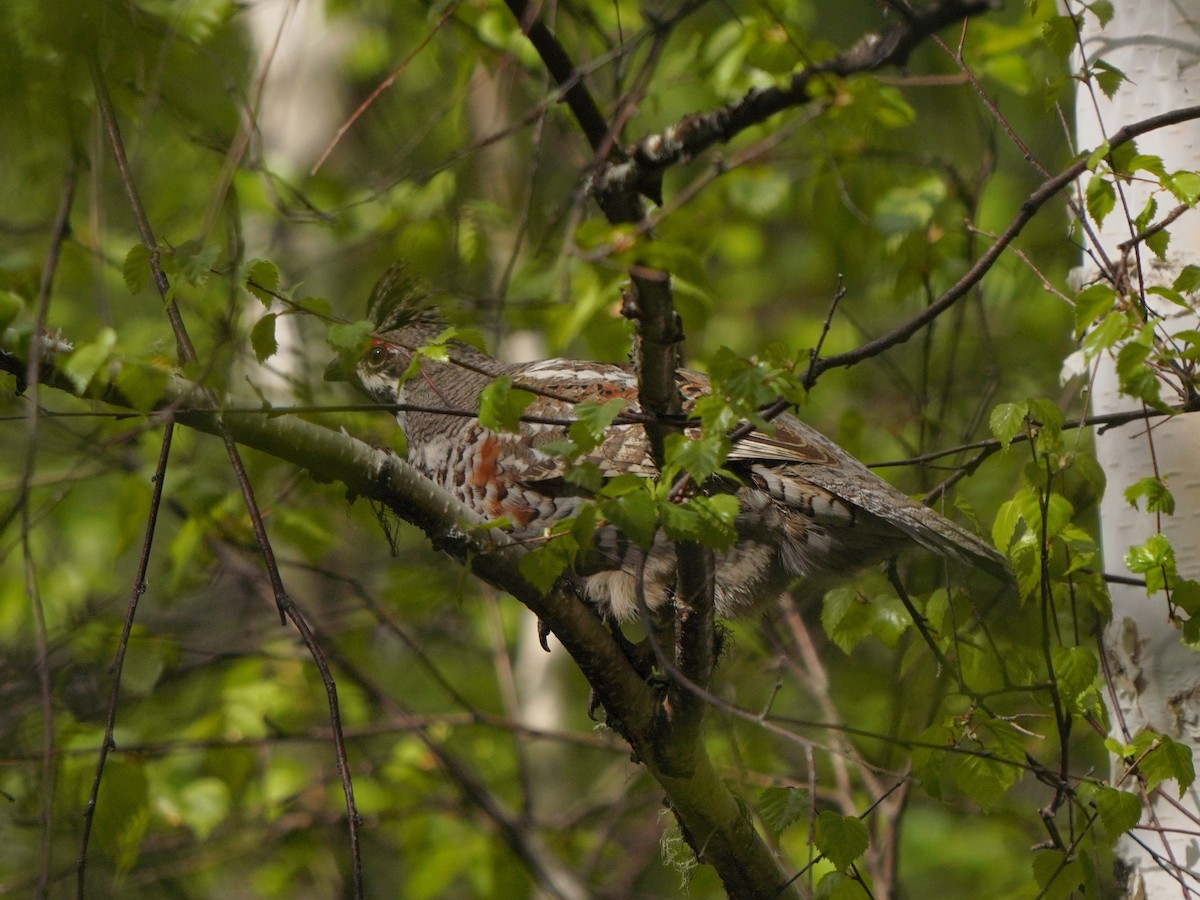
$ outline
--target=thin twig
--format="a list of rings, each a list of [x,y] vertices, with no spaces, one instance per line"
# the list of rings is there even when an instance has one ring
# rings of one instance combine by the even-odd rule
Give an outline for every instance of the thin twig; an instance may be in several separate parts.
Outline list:
[[[383,81],[375,87],[350,116],[337,130],[334,136],[315,162],[309,174],[315,175],[343,137],[360,117],[375,101],[381,94],[389,88],[412,61],[430,42],[457,10],[459,4],[457,0],[447,7],[440,18],[422,39]]]
[[[146,589],[146,578],[155,534],[174,431],[174,421],[169,419],[164,429],[158,462],[152,481],[153,486],[142,549],[121,632],[111,669],[111,681],[104,736],[97,757],[93,780],[83,815],[83,826],[76,866],[77,897],[82,900],[87,896],[85,889],[87,852],[102,778],[109,751],[115,749],[113,737],[124,661],[135,619],[139,601]]]
[[[48,894],[52,870],[53,824],[53,806],[56,782],[54,761],[56,736],[45,611],[38,586],[36,568],[29,540],[32,533],[29,498],[37,461],[40,406],[39,402],[42,340],[46,327],[50,297],[62,246],[69,232],[69,219],[75,193],[78,160],[72,152],[65,172],[57,210],[51,229],[49,246],[39,285],[34,328],[24,380],[29,392],[27,443],[19,494],[16,504],[21,516],[21,532],[26,588],[34,616],[36,666],[42,717],[42,827],[37,895],[44,898]]]
[[[918,314],[886,334],[863,344],[853,350],[823,358],[814,365],[804,386],[809,387],[823,372],[836,367],[850,367],[908,340],[952,306],[975,286],[1040,209],[1061,190],[1088,170],[1088,158],[1080,158],[1056,175],[1046,180],[1025,199],[1017,215],[1008,227],[957,282]],[[1114,134],[1109,143],[1110,149],[1114,149],[1149,131],[1200,118],[1200,106],[1191,106],[1148,118],[1124,127]]]
[[[299,632],[320,673],[328,698],[336,759],[346,801],[352,872],[355,896],[361,898],[363,894],[362,868],[359,841],[360,818],[355,803],[344,738],[340,728],[340,715],[336,688],[323,654],[308,623],[284,587],[260,510],[238,448],[228,429],[219,423],[218,430],[246,507],[251,526],[270,581],[282,623],[290,619]],[[149,263],[154,281],[167,310],[181,363],[197,362],[197,355],[177,306],[172,297],[167,277],[160,263],[157,243],[138,192],[126,155],[118,122],[99,63],[93,58],[90,62],[92,78],[98,106],[113,157],[116,162],[124,189],[143,244],[149,252]],[[214,408],[219,408],[216,396],[209,388],[202,386],[201,392],[206,402]]]
[[[930,35],[944,27],[992,8],[991,0],[946,0],[919,11],[884,35],[866,34],[856,45],[830,60],[805,67],[794,73],[786,84],[765,88],[754,88],[737,101],[726,106],[685,117],[662,132],[645,137],[632,149],[630,161],[612,164],[594,180],[597,197],[626,192],[659,176],[664,169],[692,158],[715,144],[727,142],[747,129],[764,122],[779,112],[811,102],[815,94],[814,85],[825,84],[830,77],[844,77],[904,63],[913,49]]]

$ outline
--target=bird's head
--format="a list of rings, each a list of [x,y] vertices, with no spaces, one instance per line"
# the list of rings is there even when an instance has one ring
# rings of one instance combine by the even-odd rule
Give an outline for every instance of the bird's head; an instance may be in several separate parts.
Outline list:
[[[385,272],[372,289],[367,306],[367,321],[371,325],[364,344],[359,342],[355,352],[343,351],[330,362],[325,371],[325,380],[348,382],[379,402],[395,403],[400,381],[412,363],[415,349],[426,343],[442,329],[441,319],[430,303],[430,298],[403,263],[395,263]]]

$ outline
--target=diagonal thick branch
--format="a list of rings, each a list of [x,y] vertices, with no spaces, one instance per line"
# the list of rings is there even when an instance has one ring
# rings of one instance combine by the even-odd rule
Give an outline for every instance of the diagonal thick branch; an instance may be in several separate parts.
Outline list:
[[[479,517],[393,454],[369,446],[349,436],[293,416],[245,415],[223,417],[220,410],[206,406],[202,388],[173,376],[156,406],[181,425],[214,435],[222,435],[308,471],[319,482],[341,481],[352,495],[380,501],[405,520],[420,527],[435,546],[471,568],[474,574],[517,598],[551,629],[585,675],[607,712],[610,724],[629,742],[634,754],[661,786],[682,827],[700,850],[701,860],[716,868],[732,897],[797,897],[773,852],[758,833],[743,803],[720,777],[696,735],[664,731],[659,698],[630,663],[594,610],[564,586],[544,596],[521,575],[518,564],[526,549],[501,530],[489,529]],[[126,409],[134,408],[112,382],[94,385],[84,396]],[[40,384],[79,395],[51,361],[42,366]],[[0,370],[19,377],[25,372],[26,359],[0,349]],[[681,775],[672,762],[686,756],[689,770]]]

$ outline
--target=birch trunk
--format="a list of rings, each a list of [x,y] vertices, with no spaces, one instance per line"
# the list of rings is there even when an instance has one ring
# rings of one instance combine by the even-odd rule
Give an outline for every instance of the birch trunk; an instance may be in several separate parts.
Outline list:
[[[1097,454],[1108,480],[1100,513],[1105,572],[1129,576],[1124,559],[1128,549],[1149,539],[1159,528],[1175,548],[1180,577],[1200,578],[1200,420],[1189,414],[1166,420],[1140,421],[1096,435]],[[1195,5],[1174,0],[1141,0],[1117,4],[1115,18],[1102,30],[1092,14],[1085,15],[1083,51],[1089,64],[1101,58],[1129,78],[1111,100],[1082,81],[1075,101],[1078,149],[1093,150],[1121,126],[1162,112],[1197,103],[1200,90],[1200,22]],[[1200,654],[1183,643],[1180,630],[1169,621],[1167,597],[1136,586],[1112,584],[1113,618],[1104,640],[1111,681],[1108,697],[1113,737],[1124,743],[1145,727],[1166,734],[1200,752]],[[1193,896],[1200,892],[1200,796],[1194,787],[1178,801],[1176,784],[1169,782],[1149,797],[1139,826],[1121,839],[1117,849],[1126,896],[1151,898]],[[1137,215],[1155,190],[1159,205],[1156,221],[1176,205],[1174,197],[1145,180],[1119,186],[1124,195],[1095,237],[1099,245],[1086,246],[1082,282],[1104,278],[1097,260],[1108,260],[1119,273],[1125,261],[1129,294],[1146,296],[1154,313],[1163,315],[1159,335],[1197,326],[1196,317],[1143,292],[1153,285],[1170,285],[1184,264],[1200,263],[1200,211],[1188,210],[1170,228],[1171,238],[1166,260],[1157,260],[1144,244],[1126,258],[1117,246],[1134,236],[1129,218]],[[1193,122],[1147,134],[1137,141],[1139,152],[1161,156],[1168,171],[1200,169],[1200,126]],[[1176,515],[1157,517],[1134,509],[1124,497],[1128,485],[1155,475],[1164,479],[1176,500]],[[1140,410],[1140,402],[1120,394],[1114,360],[1101,358],[1091,399],[1095,414]],[[1136,788],[1122,759],[1114,759],[1113,784]],[[1164,386],[1163,397],[1169,403],[1179,402],[1171,386]]]

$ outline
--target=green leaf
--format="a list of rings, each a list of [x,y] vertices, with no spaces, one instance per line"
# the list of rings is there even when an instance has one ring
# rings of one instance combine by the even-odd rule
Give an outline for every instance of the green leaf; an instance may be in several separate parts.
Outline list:
[[[658,524],[658,514],[657,505],[647,489],[648,485],[642,483],[635,489],[612,498],[602,500],[599,505],[601,514],[619,529],[628,538],[643,549],[648,549],[652,544]],[[635,479],[641,483],[643,479]]]
[[[268,313],[260,318],[252,328],[250,336],[251,344],[258,362],[263,363],[278,351],[278,343],[275,332],[277,313]]]
[[[947,782],[950,774],[949,760],[953,757],[947,751],[957,744],[957,735],[955,730],[944,724],[935,724],[921,732],[915,739],[912,756],[914,773],[925,791],[936,799],[943,799],[949,786]]]
[[[133,246],[126,254],[122,268],[125,284],[131,295],[135,295],[142,291],[149,283],[151,273],[150,268],[150,250],[140,243]]]
[[[265,306],[270,307],[275,298],[272,293],[278,290],[280,283],[280,271],[273,261],[262,258],[256,258],[246,266],[243,284],[246,290],[262,302]]]
[[[729,442],[723,434],[714,434],[693,438],[678,434],[667,435],[665,443],[665,451],[668,464],[682,467],[698,483],[702,484],[714,475],[722,471],[722,467],[730,447]]]
[[[938,206],[946,197],[946,185],[940,177],[930,176],[915,184],[898,186],[884,193],[876,204],[872,219],[877,228],[887,234],[901,234],[925,228],[932,220]]]
[[[1129,336],[1132,332],[1132,327],[1124,313],[1119,311],[1114,311],[1106,315],[1096,327],[1090,330],[1084,339],[1084,350],[1088,359],[1092,359],[1100,352],[1113,346],[1119,341]]]
[[[1172,494],[1164,481],[1158,477],[1148,476],[1127,487],[1124,495],[1128,503],[1136,509],[1139,509],[1139,500],[1144,497],[1146,501],[1146,513],[1162,513],[1173,516],[1175,508],[1175,502]]]
[[[768,826],[777,835],[804,817],[810,809],[811,801],[807,790],[789,787],[769,787],[760,792],[759,807],[764,820]]]
[[[1146,245],[1154,254],[1159,260],[1165,260],[1171,236],[1167,229],[1162,229],[1147,237],[1145,241]]]
[[[612,422],[625,409],[626,401],[618,397],[601,404],[586,402],[577,404],[574,408],[575,422],[568,427],[568,436],[577,448],[577,454],[586,453],[602,443]]]
[[[560,577],[574,562],[579,549],[578,544],[570,534],[561,534],[553,537],[541,546],[530,551],[521,558],[518,565],[521,574],[543,594],[549,591]]]
[[[1080,291],[1075,300],[1075,311],[1074,320],[1076,337],[1081,336],[1095,320],[1104,314],[1113,310],[1116,304],[1116,293],[1111,287],[1105,284],[1094,284]]]
[[[9,290],[0,290],[0,334],[14,320],[24,307],[24,303],[21,297]]]
[[[536,395],[529,391],[513,387],[513,378],[508,375],[503,375],[493,380],[480,394],[479,421],[485,427],[495,431],[504,431],[515,432],[519,430],[521,417],[530,404],[536,399]]]
[[[600,469],[596,464],[589,461],[573,463],[566,471],[563,476],[566,481],[582,488],[590,494],[595,494],[602,488],[604,481],[603,475]],[[543,452],[552,453],[549,445],[542,445]],[[561,442],[568,445],[572,452],[576,449],[570,442]],[[566,455],[575,456],[573,452]]]
[[[137,361],[125,361],[116,377],[116,386],[135,408],[142,412],[148,412],[162,400],[169,377],[169,373],[165,368],[151,364]]]
[[[869,896],[865,891],[863,886],[855,878],[835,870],[825,871],[817,885],[813,896],[814,900],[868,900]]]
[[[1051,17],[1043,26],[1043,36],[1050,50],[1061,59],[1066,59],[1075,49],[1078,31],[1078,26],[1075,20],[1069,16],[1057,15]]]
[[[1011,545],[1016,532],[1017,527],[1023,519],[1021,512],[1021,504],[1014,500],[1003,502],[993,522],[992,531],[993,544],[1002,551],[1007,551]]]
[[[1084,647],[1054,647],[1051,657],[1055,675],[1061,696],[1068,705],[1072,705],[1093,683],[1099,670],[1099,663],[1095,653]]]
[[[1134,219],[1133,225],[1136,232],[1141,232],[1150,226],[1157,211],[1157,202],[1152,195],[1147,200],[1143,209]],[[1142,156],[1136,159],[1142,159]]]
[[[615,498],[638,492],[647,493],[652,485],[645,479],[633,474],[623,474],[611,478],[606,481],[601,492],[602,497]]]
[[[1146,790],[1150,791],[1166,780],[1176,780],[1179,787],[1179,797],[1182,798],[1195,779],[1194,765],[1191,750],[1188,746],[1175,741],[1167,735],[1145,730],[1135,736],[1133,743],[1133,756],[1138,759],[1138,768],[1147,780]]]
[[[567,525],[567,532],[574,540],[578,548],[576,556],[590,549],[593,545],[593,541],[598,519],[598,511],[596,505],[590,502],[585,502],[574,517],[559,523],[557,527],[561,529],[563,525]]]
[[[1163,179],[1163,183],[1168,189],[1181,203],[1191,206],[1195,204],[1200,195],[1200,172],[1188,171],[1180,171],[1171,174]]]
[[[1190,616],[1200,615],[1200,582],[1191,579],[1181,578],[1176,581],[1172,593],[1172,602]]]
[[[930,594],[922,611],[929,626],[936,632],[942,631],[946,616],[950,610],[950,600],[949,593],[943,588],[938,588]]]
[[[1146,289],[1146,293],[1162,297],[1180,308],[1190,312],[1192,310],[1192,306],[1179,291],[1169,287],[1157,286],[1151,286]]]
[[[209,776],[191,780],[182,789],[179,799],[179,807],[182,820],[201,841],[207,840],[215,829],[224,822],[230,811],[230,796],[229,785],[221,779]]]
[[[340,354],[346,354],[356,358],[366,347],[374,328],[374,324],[364,319],[353,323],[331,325],[326,331],[326,340],[330,347]]]
[[[205,245],[198,241],[190,240],[173,249],[172,255],[178,272],[192,286],[203,286],[210,276],[212,268],[219,254],[219,247],[212,245]]]
[[[1094,0],[1090,3],[1084,5],[1095,15],[1102,29],[1112,20],[1114,14],[1114,8],[1110,0]]]
[[[140,853],[141,842],[150,819],[149,786],[144,764],[116,757],[106,766],[97,801],[93,823],[93,833],[105,854],[114,861],[119,872],[128,872],[135,866]]]
[[[1160,405],[1160,385],[1154,369],[1146,363],[1153,349],[1145,343],[1132,341],[1122,346],[1117,355],[1116,370],[1119,377],[1120,389],[1125,395],[1138,398],[1152,405]]]
[[[822,626],[829,637],[843,652],[848,653],[867,637],[874,636],[889,646],[895,646],[900,636],[909,627],[910,622],[899,600],[893,596],[883,595],[872,598],[852,588],[837,588],[826,593],[821,616]]]
[[[1090,153],[1086,162],[1087,169],[1094,172],[1100,165],[1106,161],[1112,151],[1109,143],[1105,141]]]
[[[110,359],[117,342],[117,334],[112,328],[104,327],[93,341],[79,346],[66,361],[63,366],[64,373],[70,380],[78,393],[84,393],[97,373]]]
[[[681,541],[701,541],[702,525],[696,510],[690,503],[684,504],[678,504],[664,500],[657,504],[659,519],[664,531],[672,540]]]
[[[1068,859],[1062,852],[1044,850],[1036,853],[1033,857],[1032,864],[1036,881],[1041,890],[1038,896],[1040,900],[1066,900],[1076,895],[1076,891],[1084,879],[1084,873],[1079,858]]]
[[[1056,402],[1046,397],[1034,397],[1029,400],[1029,414],[1036,424],[1043,436],[1047,433],[1060,434],[1064,420],[1064,415]]]
[[[1106,97],[1111,99],[1123,82],[1127,80],[1123,72],[1103,60],[1094,60],[1092,73],[1099,87]]]
[[[1074,508],[1068,499],[1057,493],[1052,493],[1046,498],[1044,514],[1041,510],[1028,512],[1027,519],[1034,528],[1040,531],[1043,518],[1045,524],[1044,528],[1046,540],[1053,540],[1069,525],[1074,516]]]
[[[737,539],[736,518],[740,510],[740,504],[735,496],[729,494],[698,495],[684,504],[695,516],[697,523],[699,540],[714,550],[722,551],[730,548]]]
[[[1115,172],[1126,174],[1134,173],[1136,167],[1140,167],[1152,172],[1162,172],[1162,163],[1161,159],[1153,155],[1141,153],[1136,141],[1131,140],[1112,148],[1108,154],[1108,158]]]
[[[1172,288],[1177,291],[1184,294],[1197,292],[1200,288],[1200,266],[1190,264],[1185,266],[1176,277],[1172,284]]]
[[[843,816],[831,810],[822,810],[817,816],[814,832],[814,842],[819,851],[840,871],[845,870],[862,856],[869,846],[868,829],[860,819],[852,816]]]
[[[965,755],[955,761],[954,768],[955,778],[961,790],[984,810],[990,809],[1019,779],[1020,768],[995,758],[986,752],[981,753]]]
[[[1161,534],[1154,534],[1143,544],[1132,547],[1126,552],[1125,563],[1130,572],[1144,575],[1147,583],[1147,593],[1151,594],[1163,589],[1175,574],[1175,555],[1167,538]]]
[[[1024,431],[1028,407],[1028,403],[1002,403],[994,407],[989,418],[989,425],[992,432],[1006,450],[1010,445],[1012,440]]]
[[[1085,194],[1085,203],[1089,215],[1097,225],[1101,225],[1105,219],[1115,206],[1116,200],[1116,193],[1108,175],[1094,174],[1088,182]]]
[[[326,318],[333,315],[333,306],[332,301],[325,297],[317,296],[309,296],[295,302],[295,305],[299,310],[310,313],[316,316]]]
[[[1102,785],[1096,787],[1093,800],[1110,837],[1114,838],[1134,827],[1140,820],[1142,812],[1142,801],[1137,795],[1111,787]]]

